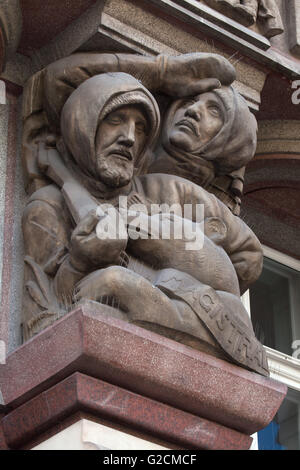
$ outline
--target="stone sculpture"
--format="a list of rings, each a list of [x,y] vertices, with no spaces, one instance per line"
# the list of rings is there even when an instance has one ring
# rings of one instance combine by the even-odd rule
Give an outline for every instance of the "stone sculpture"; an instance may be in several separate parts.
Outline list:
[[[36,164],[35,154],[32,150],[31,145],[32,127],[34,131],[35,140],[43,136],[44,129],[51,127],[51,131],[58,132],[57,125],[60,120],[61,109],[68,96],[76,87],[90,76],[107,71],[123,71],[134,76],[153,92],[161,92],[176,100],[183,96],[191,96],[218,88],[221,82],[225,87],[231,84],[235,77],[235,71],[232,65],[222,57],[212,54],[187,54],[175,57],[158,56],[158,58],[146,57],[124,54],[113,54],[79,53],[54,63],[41,72],[34,76],[28,87],[28,99],[24,99],[25,105],[24,114],[27,116],[24,135],[24,164],[30,192],[45,184],[43,178]],[[248,150],[248,158],[235,159],[235,165],[231,165],[232,171],[226,174],[218,171],[215,162],[207,163],[211,168],[208,176],[208,168],[204,173],[199,170],[204,169],[204,159],[201,166],[197,165],[196,173],[193,161],[188,154],[185,158],[190,159],[188,165],[181,161],[180,168],[176,164],[172,173],[191,179],[217,196],[237,215],[239,214],[243,185],[244,165],[254,155],[250,153],[256,145],[248,145],[243,154]],[[254,121],[246,105],[242,103],[242,98],[231,90],[225,90],[220,96],[227,94],[228,98],[223,98],[224,105],[228,103],[231,109],[230,113],[240,112],[240,118]],[[151,167],[151,171],[159,171],[168,172],[167,161],[165,167],[161,167],[161,162],[151,165],[154,156],[149,155],[146,166]],[[166,145],[162,145],[159,138],[158,148],[154,151],[157,157],[162,154],[162,148],[166,149]],[[162,137],[166,132],[169,120],[165,119],[162,128]],[[256,124],[252,122],[250,126],[252,134],[256,132]],[[236,99],[238,106],[233,105]],[[246,111],[238,111],[243,107]],[[44,102],[46,107],[46,113],[44,109]],[[27,143],[27,133],[29,138]]]
[[[184,177],[200,185],[217,196],[232,209],[238,215],[242,186],[238,192],[237,180],[242,182],[245,165],[254,157],[256,146],[257,123],[244,100],[232,87],[222,86],[222,87],[200,95],[175,101],[169,109],[166,116],[159,145],[155,153],[155,159],[149,168],[149,172],[159,172],[173,174]],[[190,126],[190,133],[185,129]],[[235,195],[233,188],[235,184]]]
[[[284,30],[280,12],[275,0],[205,0],[208,5],[220,11],[235,20],[247,26],[250,26],[258,22],[262,28],[264,35],[269,38],[281,34]]]
[[[216,197],[198,184],[172,174],[146,174],[149,158],[160,129],[160,113],[155,98],[136,78],[120,70],[124,66],[137,76],[148,65],[147,78],[153,85],[157,79],[157,88],[180,93],[181,79],[196,103],[212,115],[209,127],[204,120],[195,139],[193,121],[183,124],[180,131],[185,141],[203,139],[207,152],[219,149],[219,160],[229,172],[237,166],[222,151],[229,138],[239,164],[245,164],[253,150],[255,127],[246,106],[229,85],[234,77],[231,65],[218,56],[194,55],[155,59],[118,56],[117,63],[108,54],[99,66],[96,53],[92,59],[81,55],[52,66],[42,74],[43,109],[28,116],[25,126],[25,158],[30,179],[34,176],[44,185],[32,194],[24,212],[23,223],[26,257],[23,336],[27,339],[50,324],[79,302],[89,303],[95,311],[115,316],[265,375],[268,371],[264,349],[255,337],[248,315],[239,297],[259,275],[262,267],[262,250],[253,232]],[[150,232],[143,237],[133,237],[132,232],[137,233],[134,221],[137,215],[151,227],[154,218],[160,229],[166,219],[172,227],[178,220],[185,223],[184,237],[152,238]],[[104,230],[114,213],[119,221],[117,234]],[[236,108],[249,118],[235,136],[238,115]],[[190,251],[186,249],[186,243],[195,232],[203,234]],[[58,80],[58,90],[53,77],[64,64],[65,81]],[[75,92],[68,79],[68,63],[75,81]],[[200,220],[195,211],[198,204],[205,207]],[[240,104],[229,108],[223,95]],[[185,204],[191,204],[192,211],[187,217],[183,212]],[[175,108],[185,115],[185,108],[176,101]],[[120,196],[126,197],[126,207],[119,207]],[[175,205],[172,215],[163,208]],[[193,64],[188,76],[184,66]],[[159,209],[155,215],[151,211],[153,205]],[[223,88],[217,81],[223,77]]]

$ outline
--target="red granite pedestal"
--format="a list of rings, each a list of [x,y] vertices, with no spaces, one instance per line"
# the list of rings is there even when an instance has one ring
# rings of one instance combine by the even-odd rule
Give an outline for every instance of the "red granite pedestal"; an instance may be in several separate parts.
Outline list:
[[[29,448],[84,416],[151,441],[163,443],[166,448],[195,449],[249,449],[252,440],[250,435],[271,423],[286,393],[286,387],[282,384],[192,349],[144,329],[104,315],[92,313],[90,309],[82,307],[67,315],[23,345],[9,356],[5,365],[0,365],[0,387],[3,402],[0,412],[0,448],[18,449]]]

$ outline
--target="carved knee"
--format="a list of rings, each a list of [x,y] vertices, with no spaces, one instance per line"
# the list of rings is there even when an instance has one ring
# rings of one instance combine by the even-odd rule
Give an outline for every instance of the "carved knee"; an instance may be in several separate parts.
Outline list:
[[[116,294],[117,293],[119,288],[124,284],[124,281],[126,277],[126,271],[125,269],[120,267],[121,266],[110,266],[112,267],[105,268],[102,273],[103,277],[102,281],[112,294]]]

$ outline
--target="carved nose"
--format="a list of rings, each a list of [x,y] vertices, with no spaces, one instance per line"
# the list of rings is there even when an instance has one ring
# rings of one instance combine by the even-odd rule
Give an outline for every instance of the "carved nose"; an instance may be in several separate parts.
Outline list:
[[[194,104],[190,106],[186,109],[185,115],[194,119],[197,121],[200,121],[201,117],[201,113],[199,109],[196,105],[197,104]]]
[[[135,128],[134,124],[131,124],[131,123],[126,126],[124,126],[124,128],[119,140],[122,144],[128,147],[132,147],[134,145],[135,141]]]
[[[133,140],[135,139],[133,139],[128,136],[121,136],[119,140],[120,143],[125,146],[129,148],[133,146],[135,141]]]

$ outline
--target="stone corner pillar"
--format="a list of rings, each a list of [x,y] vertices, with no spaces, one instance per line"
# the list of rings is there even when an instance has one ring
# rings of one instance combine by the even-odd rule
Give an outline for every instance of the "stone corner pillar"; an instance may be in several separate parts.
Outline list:
[[[6,364],[0,366],[0,386],[5,406],[0,428],[3,438],[0,444],[11,449],[32,449],[47,441],[46,449],[51,449],[51,437],[55,436],[55,449],[64,447],[69,431],[82,436],[82,427],[92,434],[91,418],[97,424],[98,436],[93,445],[97,448],[113,450],[136,449],[169,449],[222,449],[241,450],[250,448],[252,440],[251,435],[268,425],[272,420],[286,394],[286,386],[275,381],[195,350],[139,327],[92,311],[83,306],[70,313],[34,337],[8,356]]]

